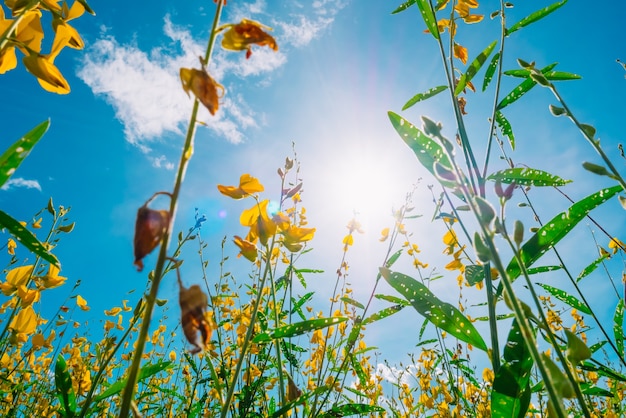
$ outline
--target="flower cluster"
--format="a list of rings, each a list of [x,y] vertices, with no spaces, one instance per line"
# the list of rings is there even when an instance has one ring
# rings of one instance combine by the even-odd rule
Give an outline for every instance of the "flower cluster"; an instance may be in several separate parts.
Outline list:
[[[60,94],[66,94],[70,92],[70,86],[54,63],[55,59],[64,48],[80,49],[84,48],[84,42],[75,28],[67,23],[83,15],[85,11],[94,14],[85,0],[76,0],[70,8],[66,2],[59,4],[61,0],[47,0],[38,2],[5,1],[6,5],[10,8],[13,18],[7,18],[4,8],[0,5],[0,75],[17,67],[17,61],[16,48],[24,55],[22,61],[27,70],[36,77],[39,83],[45,90]],[[51,14],[54,37],[49,53],[42,53],[42,43],[45,33],[42,26],[43,12]]]

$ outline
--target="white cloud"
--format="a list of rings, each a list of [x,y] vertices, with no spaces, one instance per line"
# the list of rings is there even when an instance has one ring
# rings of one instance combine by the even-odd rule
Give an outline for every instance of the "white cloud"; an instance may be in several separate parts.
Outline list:
[[[173,41],[173,46],[154,49],[148,53],[141,50],[135,44],[121,44],[114,37],[106,35],[94,43],[85,56],[78,75],[92,90],[97,95],[101,95],[115,110],[116,116],[123,125],[126,139],[147,153],[150,151],[150,143],[169,133],[182,135],[189,117],[192,101],[182,90],[178,74],[181,67],[199,67],[198,59],[205,47],[194,41],[188,30],[174,26],[166,15],[164,26],[164,34]],[[245,139],[243,129],[256,127],[252,112],[244,113],[245,103],[242,97],[234,101],[227,96],[222,100],[220,112],[212,117],[204,108],[198,116],[208,128],[235,144]],[[256,48],[251,58],[246,61],[240,53],[229,56],[221,52],[211,64],[211,73],[218,81],[228,73],[243,76],[258,75],[274,70],[286,62],[285,55]],[[158,157],[152,157],[154,165],[163,161]],[[239,61],[228,60],[233,57]]]
[[[8,190],[12,188],[21,187],[29,189],[36,189],[40,191],[42,190],[41,186],[37,180],[29,180],[22,178],[12,178],[7,181],[1,188],[3,190]]]
[[[195,41],[188,29],[173,24],[167,15],[164,22],[163,32],[172,42],[168,45],[143,52],[135,43],[121,43],[104,29],[104,35],[87,50],[76,74],[91,88],[95,95],[102,96],[115,110],[116,117],[123,125],[126,139],[149,155],[152,143],[158,141],[168,134],[182,136],[188,122],[192,101],[182,90],[178,74],[181,67],[199,67],[198,57],[204,53],[204,45]],[[269,73],[286,64],[288,58],[283,51],[288,50],[288,46],[303,47],[319,36],[333,21],[335,15],[345,3],[323,0],[304,7],[296,7],[298,13],[289,17],[290,21],[274,21],[281,51],[276,52],[266,48],[254,48],[250,58],[245,60],[245,54],[216,49],[210,65],[211,75],[222,84],[228,76],[251,77]],[[229,91],[220,102],[220,111],[213,117],[203,108],[198,117],[211,130],[235,144],[245,140],[245,130],[258,127],[256,120],[263,120],[263,115],[256,115],[253,109],[249,109],[243,96],[232,97]],[[257,0],[243,7],[230,9],[229,17],[238,16],[235,20],[247,17],[264,21],[271,21],[266,15],[267,4],[265,0]],[[168,162],[161,156],[149,156],[155,167],[169,168]],[[269,79],[261,79],[259,83],[269,83]]]
[[[159,157],[148,157],[150,158],[152,162],[152,166],[156,168],[164,168],[167,170],[173,170],[174,168],[174,163],[173,163],[168,160],[166,156],[162,155]]]
[[[284,34],[284,39],[296,47],[302,47],[307,45],[323,31],[327,27],[333,22],[334,18],[328,18],[318,17],[314,20],[309,19],[302,15],[301,15],[296,18],[297,21],[289,23],[287,22],[278,22],[277,24],[282,30]]]

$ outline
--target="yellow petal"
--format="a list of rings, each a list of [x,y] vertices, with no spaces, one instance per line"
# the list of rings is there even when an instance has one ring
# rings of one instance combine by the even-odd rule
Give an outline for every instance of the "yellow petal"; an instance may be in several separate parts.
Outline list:
[[[15,268],[11,270],[7,273],[6,280],[7,283],[13,285],[16,289],[21,285],[25,285],[31,276],[33,271],[34,267],[33,265],[26,265],[28,266],[23,266]]]
[[[7,242],[7,250],[9,255],[15,255],[15,250],[17,246],[16,242],[13,239],[9,238]]]
[[[456,43],[454,43],[454,57],[459,59],[464,64],[466,64],[468,59],[468,55],[467,48],[463,47],[463,46]]]
[[[37,324],[37,317],[31,305],[25,308],[20,310],[11,323],[10,328],[15,332],[19,334],[31,334],[35,332]]]
[[[85,311],[89,311],[91,309],[89,308],[91,307],[87,306],[87,302],[82,296],[78,295],[77,294],[76,301],[77,305],[81,310]]]
[[[217,185],[218,189],[221,193],[234,199],[240,199],[242,198],[258,192],[264,191],[264,187],[257,178],[253,177],[249,174],[243,174],[240,179],[240,183],[238,187],[233,186],[229,186]]]
[[[85,11],[85,9],[83,5],[79,2],[75,1],[69,11],[66,17],[65,16],[65,21],[69,21],[73,19],[77,18],[83,15]]]
[[[14,47],[9,47],[0,53],[0,74],[3,74],[17,67],[17,60]]]
[[[23,58],[23,62],[29,72],[30,72],[37,77],[40,84],[45,90],[59,94],[66,94],[70,92],[70,88],[69,85],[60,72],[53,63],[48,60],[45,56],[39,55],[28,55]]]
[[[256,261],[257,255],[257,249],[255,244],[248,241],[238,236],[234,236],[234,242],[240,249],[240,255],[243,255],[247,259],[252,262]]]
[[[381,231],[381,238],[378,240],[382,242],[386,241],[389,235],[389,230],[388,226]]]
[[[26,47],[20,49],[26,54],[32,53],[29,51],[41,52],[41,44],[44,34],[40,20],[41,16],[41,12],[37,10],[31,10],[25,14],[24,18],[20,22],[15,32],[15,37],[21,43]]]

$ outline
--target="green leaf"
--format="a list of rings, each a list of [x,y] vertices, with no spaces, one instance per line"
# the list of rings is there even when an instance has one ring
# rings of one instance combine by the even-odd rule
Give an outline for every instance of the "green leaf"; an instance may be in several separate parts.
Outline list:
[[[602,204],[621,191],[621,186],[614,186],[614,187],[603,189],[573,204],[568,210],[557,215],[536,232],[522,247],[520,251],[520,257],[525,266],[528,267],[538,260],[541,256],[555,245],[564,237],[583,219],[587,216],[590,211]],[[514,257],[509,263],[507,267],[507,272],[511,280],[515,280],[521,273],[521,269]],[[501,285],[498,290],[499,295],[502,291]]]
[[[259,334],[254,338],[254,342],[268,341],[274,339],[288,338],[304,334],[310,331],[329,327],[346,321],[349,318],[343,317],[332,317],[330,318],[321,318],[303,321],[296,323],[276,328],[268,333],[263,333]]]
[[[600,255],[600,257],[595,260],[581,271],[577,278],[577,282],[581,280],[588,275],[594,271],[600,264],[602,262],[608,258],[608,255]]]
[[[500,110],[516,101],[520,98],[537,84],[529,75],[525,80],[516,87],[506,96],[505,96],[497,106],[496,110]],[[547,66],[540,71],[544,74],[552,70],[558,63],[554,63]]]
[[[172,362],[159,360],[155,363],[148,363],[141,367],[138,378],[138,383],[162,371],[170,369],[174,367]],[[109,397],[117,394],[123,390],[126,385],[127,378],[124,378],[109,386],[108,389],[93,399],[94,404]]]
[[[313,390],[304,394],[292,401],[284,405],[269,418],[275,418],[282,417],[290,410],[296,406],[301,404],[307,401],[308,399],[317,395],[327,393],[331,388],[325,385],[316,388]]]
[[[565,4],[568,0],[562,0],[532,13],[513,25],[509,28],[505,30],[506,37],[507,36],[523,27],[528,26],[528,25],[545,17],[559,8]]]
[[[484,272],[484,267],[481,265],[466,265],[464,273],[465,279],[471,287],[483,281],[485,277]]]
[[[39,257],[60,268],[60,263],[58,259],[46,249],[44,245],[27,229],[16,220],[9,215],[2,211],[0,211],[0,228],[5,228],[23,245],[29,250]]]
[[[75,416],[76,410],[76,396],[72,386],[71,376],[67,365],[62,355],[60,353],[55,364],[55,380],[57,396],[60,402],[62,407],[59,411],[63,417],[71,417]]]
[[[497,124],[501,131],[508,139],[512,150],[516,149],[515,148],[515,138],[511,126],[509,122],[500,111],[497,111],[495,119]]]
[[[402,110],[406,110],[415,104],[419,102],[434,96],[443,91],[449,87],[442,85],[430,89],[423,93],[417,94],[410,99],[405,104],[402,108]]]
[[[380,406],[365,404],[351,403],[332,407],[330,410],[326,411],[319,415],[320,418],[328,418],[343,417],[353,415],[360,415],[379,412],[383,412],[386,410]]]
[[[590,383],[580,383],[582,393],[589,396],[602,396],[611,398],[614,397],[614,393],[606,389],[601,388],[594,385]]]
[[[351,298],[344,296],[345,297],[341,297],[340,300],[346,303],[354,306],[358,308],[363,309],[365,308],[364,305],[357,301]]]
[[[401,12],[407,9],[411,6],[415,4],[416,4],[416,0],[409,0],[405,2],[404,2],[393,11],[392,10],[391,14],[396,14]]]
[[[403,299],[394,296],[388,295],[376,294],[375,297],[376,298],[380,300],[384,300],[395,304],[399,304],[404,306],[408,306],[411,304],[410,303]]]
[[[460,78],[454,92],[455,96],[461,93],[465,88],[468,82],[471,81],[483,65],[495,47],[498,41],[494,41],[484,49],[471,63],[464,74]]]
[[[598,175],[612,177],[610,178],[614,178],[616,177],[612,174],[603,166],[588,162],[583,162],[583,168],[586,170]]]
[[[567,111],[563,108],[558,106],[553,105],[549,105],[549,109],[552,115],[556,117],[567,115]]]
[[[596,372],[601,376],[603,376],[623,382],[626,382],[626,376],[625,376],[617,371],[598,363],[593,363],[589,361],[586,361],[581,364],[581,368],[586,371],[592,371]]]
[[[350,354],[349,358],[353,369],[355,372],[360,383],[361,387],[366,388],[369,386],[369,381],[368,376],[365,372],[363,368],[358,360],[354,355]]]
[[[420,129],[392,111],[388,112],[391,123],[404,142],[412,149],[420,163],[434,176],[435,174],[434,165],[437,161],[449,170],[452,170],[452,165],[449,159],[443,150],[442,146],[427,136]],[[448,186],[454,186],[454,183],[448,182]]]
[[[615,341],[619,356],[624,356],[624,332],[623,328],[624,314],[624,300],[620,299],[617,304],[613,320],[613,325]]]
[[[492,394],[492,417],[524,417],[530,403],[530,374],[534,363],[521,332],[518,322],[514,318],[503,353],[504,361],[500,369],[494,378]]]
[[[435,39],[439,40],[440,36],[436,19],[429,0],[416,0],[416,3],[419,9],[423,19],[429,31]]]
[[[510,184],[514,182],[519,185],[526,186],[562,186],[572,181],[570,180],[566,180],[541,170],[523,167],[517,167],[515,168],[502,170],[494,173],[488,176],[487,179],[495,181],[498,180],[503,183]]]
[[[596,133],[596,129],[592,126],[587,124],[581,124],[580,127],[581,131],[584,133],[587,138],[592,139],[593,139]]]
[[[363,326],[390,316],[402,310],[406,306],[399,304],[397,304],[390,307],[381,310],[369,316],[363,320]]]
[[[528,267],[527,272],[529,275],[541,273],[555,271],[563,268],[560,266],[542,266],[540,267],[533,268],[529,268]]]
[[[586,314],[591,315],[592,313],[588,306],[579,300],[575,297],[560,289],[550,286],[546,284],[536,283],[541,287],[555,297],[568,305]]]
[[[485,91],[488,86],[490,83],[497,68],[500,56],[500,52],[497,52],[492,58],[486,70],[483,82],[482,91]]]
[[[447,332],[452,336],[470,344],[482,350],[487,351],[487,347],[481,335],[475,328],[470,320],[451,304],[441,301],[425,286],[411,277],[392,271],[381,266],[380,270],[382,275],[392,287],[406,298],[419,313],[439,328]]]
[[[546,79],[552,81],[564,81],[580,79],[582,78],[581,76],[573,73],[564,72],[560,71],[547,71],[543,73]],[[530,76],[531,71],[527,69],[515,69],[511,70],[504,71],[504,75],[521,78],[526,78]]]
[[[10,146],[0,157],[0,186],[4,185],[6,182],[12,175],[45,133],[50,125],[50,121],[48,120],[38,125]]]
[[[294,304],[291,310],[291,313],[298,313],[300,317],[305,321],[306,317],[302,311],[302,306],[307,302],[312,299],[313,295],[314,297],[314,292],[308,292],[298,300],[294,302]],[[293,302],[294,298],[292,298]]]

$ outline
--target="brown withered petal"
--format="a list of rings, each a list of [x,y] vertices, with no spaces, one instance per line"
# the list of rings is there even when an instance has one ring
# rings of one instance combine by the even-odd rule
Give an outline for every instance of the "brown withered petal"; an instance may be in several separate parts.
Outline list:
[[[153,210],[148,208],[147,204],[139,208],[137,215],[135,231],[134,244],[135,265],[137,266],[138,271],[142,271],[143,267],[142,259],[152,251],[161,241],[169,225],[170,219],[169,211],[163,210]]]
[[[210,340],[212,332],[212,327],[205,315],[208,304],[208,298],[198,285],[194,285],[187,289],[180,285],[179,301],[181,312],[181,319],[183,331],[186,338],[193,347],[189,352],[195,354],[203,351]]]
[[[223,86],[215,81],[206,71],[204,68],[200,70],[196,69],[180,68],[180,77],[184,91],[189,95],[190,90],[196,97],[209,111],[214,116],[219,107],[219,99],[223,96],[224,90]]]

